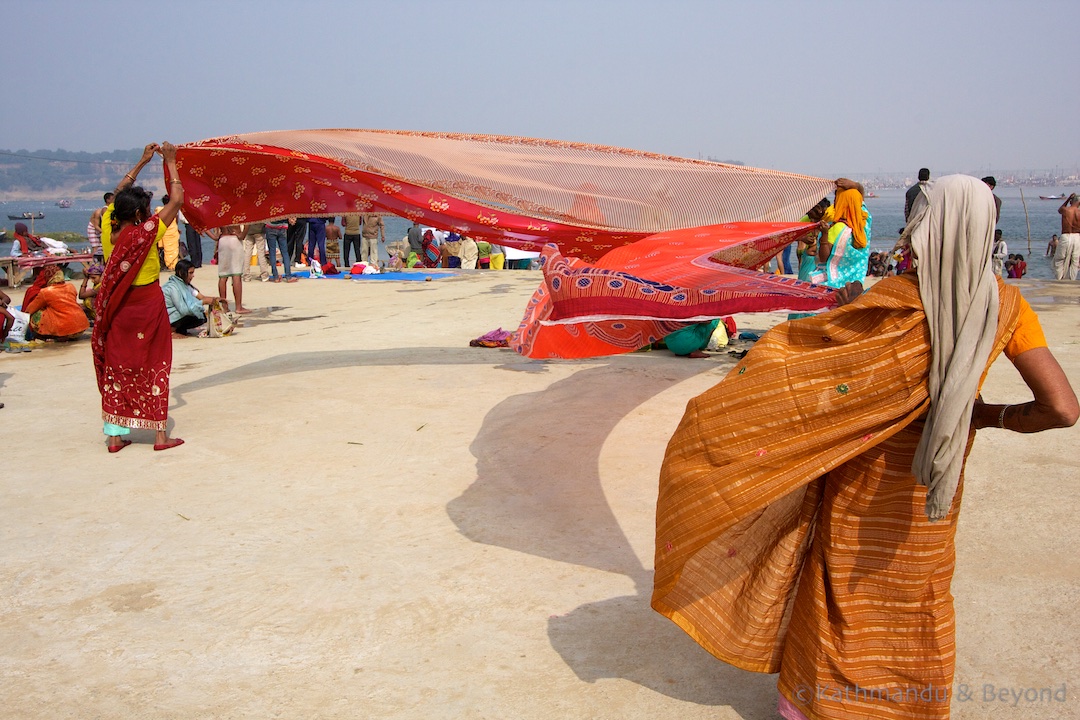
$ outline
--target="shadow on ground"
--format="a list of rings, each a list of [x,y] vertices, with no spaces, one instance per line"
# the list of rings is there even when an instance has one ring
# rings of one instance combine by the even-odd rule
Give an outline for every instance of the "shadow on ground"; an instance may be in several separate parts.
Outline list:
[[[479,365],[488,366],[500,360],[504,361],[497,369],[537,372],[545,372],[546,366],[543,362],[525,359],[508,350],[479,350],[474,348],[450,347],[403,347],[378,350],[315,351],[282,354],[242,365],[192,381],[173,386],[170,391],[176,408],[186,405],[185,395],[234,383],[256,379],[286,377],[290,374],[362,366],[400,366]]]
[[[584,604],[567,615],[550,618],[548,632],[552,646],[579,678],[590,683],[605,678],[623,678],[680,700],[707,705],[731,705],[745,718],[775,718],[775,678],[736,670],[713,658],[668,620],[650,610],[652,574],[638,559],[604,496],[599,469],[600,452],[608,435],[629,412],[673,385],[717,367],[716,361],[689,361],[666,356],[605,358],[600,366],[587,368],[542,390],[506,398],[490,411],[470,449],[477,460],[477,481],[447,506],[449,516],[468,539],[558,561],[623,574],[634,580],[638,594]]]

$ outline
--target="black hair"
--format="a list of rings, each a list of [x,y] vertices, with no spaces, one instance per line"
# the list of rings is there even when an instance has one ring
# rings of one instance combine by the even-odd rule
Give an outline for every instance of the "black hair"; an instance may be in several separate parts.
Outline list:
[[[992,176],[987,176],[982,178],[982,181],[992,188],[996,188],[996,179]]]
[[[138,211],[143,210],[148,218],[152,195],[142,187],[134,186],[122,190],[114,196],[114,207],[111,220],[113,231],[116,231],[122,222],[130,221],[135,222]]]
[[[831,201],[826,197],[824,197],[805,213],[809,216],[819,213],[823,217],[825,212],[831,204]]]
[[[918,173],[918,181],[928,181],[930,177],[930,172],[928,168],[921,168]]]
[[[114,193],[110,191],[103,194],[103,200],[105,203],[109,203],[112,198],[114,197]]]
[[[165,194],[162,198],[162,202],[163,206],[168,204],[170,200],[169,195]]]
[[[188,273],[195,267],[192,262],[186,259],[181,259],[176,262],[174,274],[187,284]]]
[[[1023,255],[1017,253],[1016,258],[1019,261],[1024,261],[1024,259]]]

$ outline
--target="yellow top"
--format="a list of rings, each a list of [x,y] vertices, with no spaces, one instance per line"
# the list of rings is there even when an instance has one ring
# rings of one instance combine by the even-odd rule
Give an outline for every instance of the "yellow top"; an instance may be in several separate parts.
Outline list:
[[[158,282],[161,270],[160,261],[156,247],[157,243],[160,242],[166,230],[166,226],[159,219],[155,245],[149,252],[133,284],[137,286],[143,286]],[[102,229],[101,238],[104,257],[107,263],[113,248],[111,236],[111,218],[114,206],[109,204],[102,216],[101,225]]]
[[[177,221],[175,219],[171,224],[166,227],[166,231],[163,235],[159,233],[158,238],[158,246],[162,249],[166,267],[171,270],[175,269],[176,264],[179,259],[179,250],[180,234]],[[155,209],[155,213],[160,213],[164,208],[164,206],[159,206]]]

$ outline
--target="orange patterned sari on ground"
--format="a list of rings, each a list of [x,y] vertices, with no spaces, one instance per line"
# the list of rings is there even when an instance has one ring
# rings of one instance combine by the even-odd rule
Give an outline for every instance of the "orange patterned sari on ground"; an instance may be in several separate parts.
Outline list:
[[[783,697],[809,718],[948,718],[955,656],[953,607],[950,586],[954,564],[954,537],[961,496],[958,490],[947,519],[933,524],[926,518],[926,490],[910,473],[928,402],[929,333],[922,309],[917,278],[909,275],[884,280],[853,303],[819,316],[781,324],[768,333],[721,384],[692,400],[668,447],[660,478],[652,607],[678,624],[714,656],[745,670],[780,674],[779,689]],[[1000,283],[1000,316],[988,368],[1030,313],[1017,290]]]

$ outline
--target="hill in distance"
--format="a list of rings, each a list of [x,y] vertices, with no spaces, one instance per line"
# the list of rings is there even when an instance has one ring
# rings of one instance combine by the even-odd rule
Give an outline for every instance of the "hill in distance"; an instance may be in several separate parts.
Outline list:
[[[103,193],[114,189],[124,174],[132,168],[141,156],[142,147],[98,153],[77,152],[62,150],[0,150],[0,200],[51,200],[63,198],[99,198]],[[140,184],[160,191],[163,183],[158,169],[151,163],[140,178]]]

